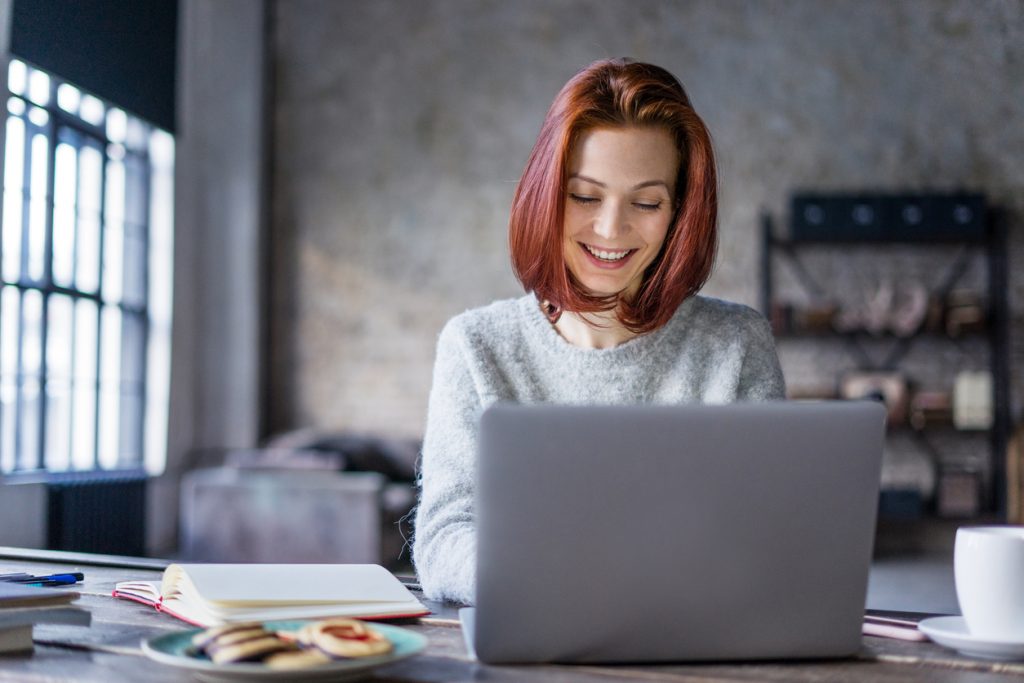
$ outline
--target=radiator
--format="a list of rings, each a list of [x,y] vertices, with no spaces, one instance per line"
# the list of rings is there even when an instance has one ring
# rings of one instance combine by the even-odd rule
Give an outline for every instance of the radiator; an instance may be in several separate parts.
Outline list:
[[[48,514],[47,547],[54,550],[76,551],[118,555],[145,556],[146,477],[142,475],[118,476],[83,473],[47,485]]]

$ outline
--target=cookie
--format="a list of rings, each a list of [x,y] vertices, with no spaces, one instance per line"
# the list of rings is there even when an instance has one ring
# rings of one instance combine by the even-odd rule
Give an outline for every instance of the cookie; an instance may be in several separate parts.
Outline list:
[[[228,633],[222,634],[206,645],[204,649],[208,652],[228,646],[268,636],[277,636],[260,627],[255,628],[232,631]]]
[[[275,653],[293,649],[294,645],[285,642],[273,635],[268,635],[259,638],[221,647],[215,647],[207,651],[211,660],[217,664],[222,664],[257,661],[261,661],[267,656]]]
[[[289,651],[272,654],[264,660],[264,664],[270,669],[281,670],[297,670],[317,666],[331,661],[331,657],[317,649],[304,649],[306,650]]]
[[[392,651],[393,645],[387,638],[371,627],[359,621],[351,619],[329,619],[308,625],[300,633],[300,639],[314,646],[331,657],[352,658],[380,655]]]
[[[220,636],[242,630],[257,628],[261,628],[260,624],[256,622],[247,622],[243,623],[227,624],[207,629],[194,635],[191,641],[194,646],[202,650]]]

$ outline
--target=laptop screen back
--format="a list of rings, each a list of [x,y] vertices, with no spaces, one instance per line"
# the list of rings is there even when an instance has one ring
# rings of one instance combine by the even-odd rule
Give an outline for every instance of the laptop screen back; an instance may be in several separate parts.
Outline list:
[[[791,658],[842,656],[857,652],[875,527],[885,415],[882,405],[868,402],[780,402],[703,406],[493,406],[482,417],[479,455],[477,608],[474,639],[477,656],[488,662],[623,662]]]

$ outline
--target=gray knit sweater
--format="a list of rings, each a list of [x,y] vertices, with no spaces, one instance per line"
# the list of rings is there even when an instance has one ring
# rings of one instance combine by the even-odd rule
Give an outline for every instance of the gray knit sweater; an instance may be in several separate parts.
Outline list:
[[[784,382],[769,326],[762,316],[745,306],[702,296],[689,297],[665,326],[609,349],[588,349],[570,345],[554,330],[532,294],[464,312],[449,321],[439,336],[420,471],[421,494],[416,514],[413,559],[426,597],[473,604],[475,593],[476,546],[474,504],[476,446],[479,416],[486,407],[498,401],[575,404],[682,403],[721,403],[784,398]]]

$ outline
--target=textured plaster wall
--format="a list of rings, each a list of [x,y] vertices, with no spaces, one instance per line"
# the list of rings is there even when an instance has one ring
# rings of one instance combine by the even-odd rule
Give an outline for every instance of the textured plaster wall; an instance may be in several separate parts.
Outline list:
[[[468,307],[521,293],[507,263],[505,227],[512,192],[551,99],[572,73],[596,58],[627,55],[662,65],[680,77],[713,133],[721,168],[721,246],[717,270],[705,292],[758,305],[758,214],[762,206],[781,216],[792,188],[974,189],[1009,209],[1014,394],[1024,390],[1024,272],[1019,267],[1024,246],[1024,3],[1013,1],[766,1],[624,2],[439,0],[429,2],[284,0],[275,5],[271,429],[311,426],[416,436],[422,431],[436,335],[447,318]],[[913,275],[932,282],[947,258],[897,251],[819,258],[813,265],[819,277],[847,291]],[[791,385],[828,382],[852,360],[842,353],[805,345],[782,350]],[[966,368],[979,362],[969,353],[928,345],[910,359],[925,377],[940,364]],[[784,272],[782,290],[795,293]]]

